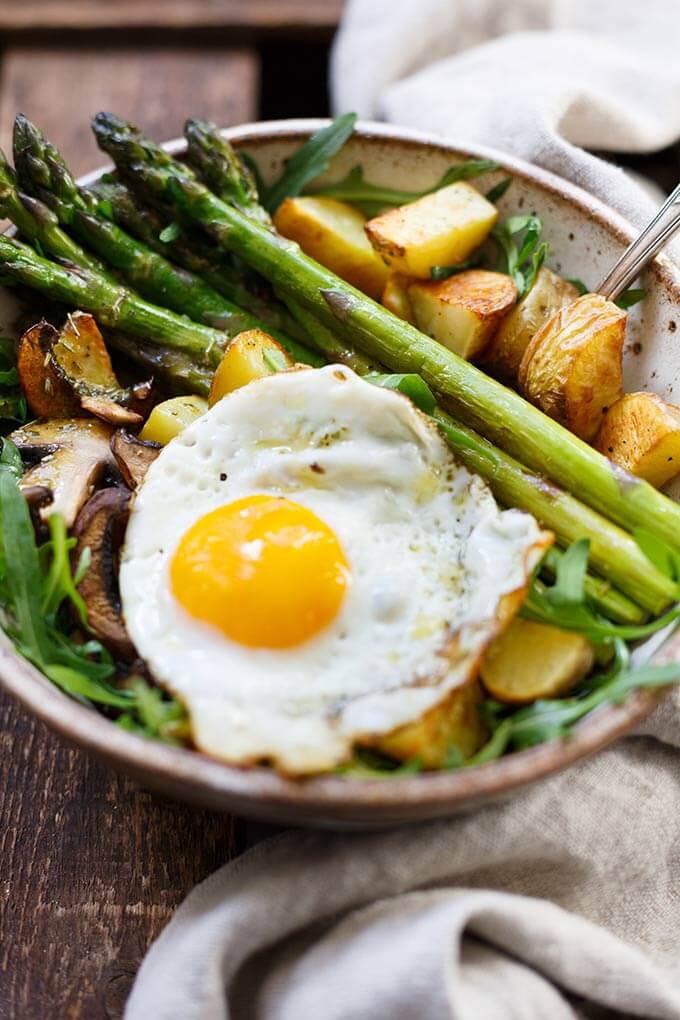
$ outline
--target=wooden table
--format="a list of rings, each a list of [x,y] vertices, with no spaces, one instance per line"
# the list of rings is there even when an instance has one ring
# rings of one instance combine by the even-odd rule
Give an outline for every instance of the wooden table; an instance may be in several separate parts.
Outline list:
[[[192,886],[257,839],[263,830],[230,817],[195,810],[157,799],[60,741],[8,699],[0,695],[0,1020],[95,1020],[120,1017],[133,977],[146,950]],[[19,110],[42,126],[78,173],[104,162],[90,136],[88,118],[99,109],[110,109],[137,121],[158,140],[179,135],[187,115],[205,116],[225,125],[261,118],[327,113],[325,74],[328,46],[342,0],[0,0],[0,146],[11,150],[11,124]]]

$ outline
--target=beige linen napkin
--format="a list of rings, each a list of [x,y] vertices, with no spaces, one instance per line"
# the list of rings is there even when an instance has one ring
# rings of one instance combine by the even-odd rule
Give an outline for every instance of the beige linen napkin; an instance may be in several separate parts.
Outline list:
[[[211,877],[192,892],[145,958],[126,1010],[126,1020],[416,1020],[564,1020],[575,1017],[680,1018],[680,694],[676,691],[639,734],[503,803],[451,821],[371,835],[292,833],[267,841]],[[442,133],[459,141],[480,141],[530,159],[588,188],[639,225],[650,214],[651,202],[623,172],[577,147],[644,152],[668,144],[680,135],[680,1],[650,0],[352,0],[332,61],[335,106]]]

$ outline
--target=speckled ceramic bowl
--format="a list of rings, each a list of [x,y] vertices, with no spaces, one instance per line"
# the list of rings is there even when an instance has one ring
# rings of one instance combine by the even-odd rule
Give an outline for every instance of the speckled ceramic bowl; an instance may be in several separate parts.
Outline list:
[[[69,740],[136,778],[140,783],[178,799],[274,821],[337,828],[368,828],[448,816],[506,795],[586,757],[627,732],[647,716],[659,700],[659,693],[637,692],[624,705],[603,707],[577,727],[570,740],[543,745],[475,768],[381,780],[362,780],[333,776],[297,782],[284,779],[267,769],[235,769],[190,751],[162,746],[123,731],[101,716],[66,697],[16,653],[0,633],[0,682],[31,711]],[[567,276],[578,276],[594,287],[634,235],[633,229],[621,217],[583,191],[535,167],[488,149],[457,149],[410,130],[363,123],[332,166],[328,179],[339,178],[360,162],[369,181],[415,190],[434,182],[451,163],[471,156],[496,159],[502,166],[495,179],[511,173],[515,183],[500,203],[503,214],[534,211],[543,218],[552,253],[550,265]],[[631,312],[625,359],[625,390],[650,389],[670,399],[680,394],[680,360],[678,356],[680,313],[680,270],[660,256],[645,274],[646,299]],[[324,121],[297,120],[246,125],[226,132],[228,138],[254,155],[267,178],[274,176],[290,153]],[[9,293],[0,290],[0,331],[9,332],[17,310]],[[668,639],[656,657],[667,661],[680,657],[680,635]],[[180,154],[184,143],[180,140],[167,144],[170,151]],[[88,184],[102,172],[98,170],[83,180]]]

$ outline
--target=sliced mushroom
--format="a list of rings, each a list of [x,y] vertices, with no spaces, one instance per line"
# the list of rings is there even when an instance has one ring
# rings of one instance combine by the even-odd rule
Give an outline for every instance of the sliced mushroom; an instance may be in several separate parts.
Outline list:
[[[83,409],[115,425],[140,425],[144,419],[139,413],[125,406],[148,395],[151,383],[144,383],[130,389],[121,388],[113,369],[109,354],[94,317],[85,312],[76,312],[69,315],[51,352],[51,360],[55,373],[77,396]]]
[[[52,513],[61,513],[68,529],[72,526],[80,509],[91,495],[97,482],[109,471],[117,473],[116,462],[110,448],[112,427],[95,419],[76,418],[72,419],[56,419],[31,423],[13,432],[9,438],[18,448],[24,462],[30,465],[22,477],[20,487],[26,494],[38,487],[49,488],[53,500],[39,511],[43,521]]]
[[[20,340],[17,349],[17,372],[28,405],[34,416],[48,418],[61,418],[73,416],[79,412],[80,402],[68,384],[59,377],[52,364],[51,353],[59,338],[58,331],[44,319],[24,332]]]
[[[74,552],[74,562],[78,563],[87,548],[91,552],[88,569],[78,587],[87,609],[88,622],[93,632],[116,657],[131,660],[137,655],[124,623],[118,581],[119,555],[128,519],[130,493],[122,486],[104,489],[95,494],[80,511],[73,532],[77,542]]]
[[[147,471],[162,449],[161,444],[139,439],[123,429],[117,429],[111,439],[111,449],[125,484],[132,490],[136,490],[143,481]]]
[[[31,519],[36,536],[40,540],[46,539],[48,530],[46,526],[41,512],[53,502],[53,495],[51,491],[48,487],[40,485],[35,485],[27,488],[23,487],[22,491],[27,503]]]
[[[17,370],[30,408],[37,417],[72,417],[84,411],[116,425],[138,426],[144,420],[139,408],[148,400],[151,390],[151,381],[139,383],[127,388],[121,386],[113,370],[109,354],[95,319],[87,313],[75,312],[70,314],[60,333],[44,320],[27,330],[20,340],[17,353]]]

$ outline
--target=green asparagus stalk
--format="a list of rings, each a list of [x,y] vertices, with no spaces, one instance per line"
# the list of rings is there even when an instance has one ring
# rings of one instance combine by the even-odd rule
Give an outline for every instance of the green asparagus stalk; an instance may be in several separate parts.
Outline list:
[[[625,528],[645,527],[675,549],[680,549],[680,508],[647,483],[616,468],[608,460],[515,393],[397,317],[305,255],[299,249],[218,198],[175,161],[127,123],[109,114],[98,114],[93,125],[100,146],[113,157],[121,174],[141,193],[171,209],[183,221],[203,228],[221,250],[234,252],[270,280],[277,291],[291,296],[328,326],[342,331],[361,352],[398,372],[418,372],[431,387],[445,396],[456,414],[473,427],[479,429],[529,467],[549,477]]]
[[[22,184],[51,209],[61,223],[69,228],[80,241],[117,269],[132,286],[146,298],[226,333],[230,338],[245,329],[260,328],[273,332],[271,327],[226,299],[196,275],[177,266],[127,233],[115,223],[99,215],[94,197],[79,188],[60,154],[31,122],[21,115],[16,118],[14,134],[17,170]],[[273,334],[284,346],[288,347],[287,338],[277,332]]]
[[[224,140],[215,124],[197,119],[188,119],[185,125],[185,137],[187,141],[187,158],[197,175],[214,194],[270,229],[272,225],[271,217],[260,203],[256,183],[252,172],[242,161],[229,143]]]
[[[15,175],[4,155],[0,150],[0,219],[10,219],[23,238],[51,253],[58,258],[108,275],[108,271],[99,260],[88,254],[73,241],[61,228],[57,217],[44,203],[20,191],[17,186]]]
[[[116,328],[172,349],[180,350],[214,365],[218,364],[227,338],[223,332],[194,322],[165,309],[154,305],[95,271],[76,265],[63,266],[41,257],[28,246],[0,234],[0,265],[3,271],[13,282],[22,284],[64,304],[91,312],[103,326]]]
[[[116,330],[106,330],[105,337],[107,345],[141,366],[155,377],[160,377],[172,391],[182,395],[189,392],[204,396],[209,394],[213,373],[212,369],[180,350],[170,349],[150,344]]]
[[[162,240],[169,221],[157,211],[144,206],[122,182],[113,180],[101,180],[85,190],[96,200],[98,212],[144,243],[148,247],[200,277],[220,294],[266,323],[268,329],[274,328],[304,343],[305,334],[283,304],[274,299],[269,284],[260,277],[251,280],[233,266],[224,264],[219,254],[211,244],[181,232],[167,240]],[[249,271],[251,278],[256,275]]]

